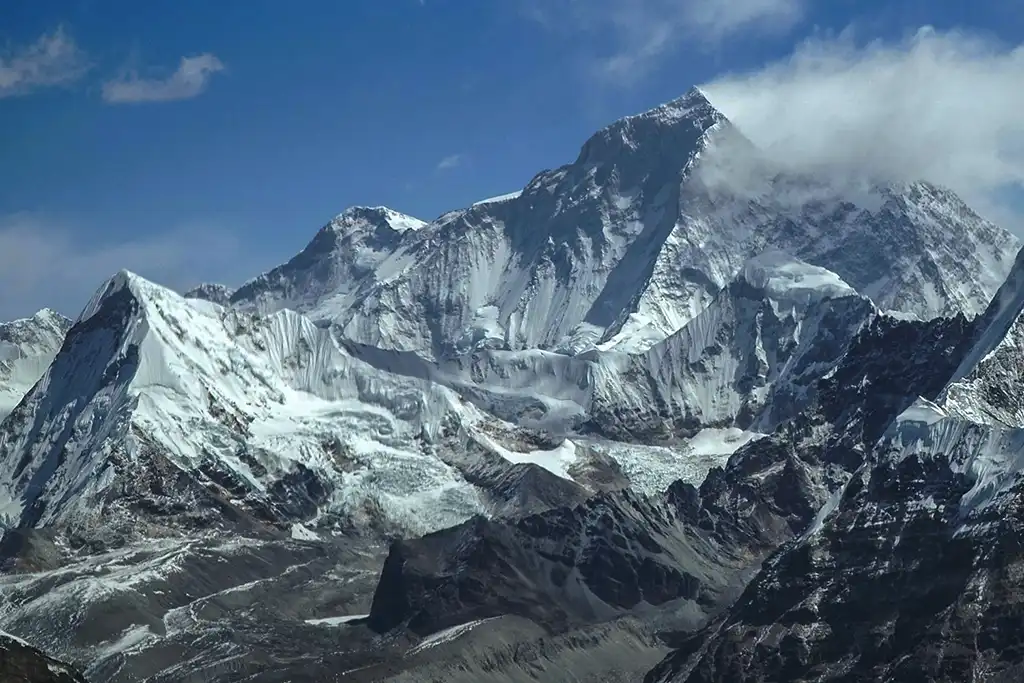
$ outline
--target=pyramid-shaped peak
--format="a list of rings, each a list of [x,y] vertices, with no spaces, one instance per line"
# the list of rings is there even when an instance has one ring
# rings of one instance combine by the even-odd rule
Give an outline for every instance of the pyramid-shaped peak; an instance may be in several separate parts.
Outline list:
[[[682,95],[651,110],[639,115],[655,117],[660,116],[667,116],[675,118],[681,118],[702,114],[715,116],[724,120],[724,115],[715,108],[703,90],[695,86]]]
[[[110,300],[122,295],[126,295],[137,301],[164,291],[162,287],[151,282],[131,271],[123,268],[101,285],[81,313],[76,322],[82,322],[92,317],[105,307]]]
[[[706,134],[713,128],[727,122],[726,117],[714,107],[700,88],[692,88],[682,96],[644,112],[619,119],[596,133],[584,145],[577,160],[580,164],[595,164],[613,162],[622,156],[668,149],[681,153],[687,158],[700,149],[706,140]]]

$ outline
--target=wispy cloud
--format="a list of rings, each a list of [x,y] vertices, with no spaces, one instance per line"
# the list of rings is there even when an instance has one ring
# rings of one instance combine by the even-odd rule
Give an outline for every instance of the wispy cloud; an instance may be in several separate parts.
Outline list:
[[[5,52],[0,52],[0,98],[25,95],[42,88],[64,85],[75,81],[88,71],[89,65],[86,56],[61,26],[53,31],[43,35],[30,45],[11,48]]]
[[[590,58],[593,74],[613,85],[629,85],[641,79],[682,46],[712,47],[739,34],[776,34],[791,29],[803,16],[805,0],[543,0],[527,0],[526,11],[528,16],[550,30],[566,33],[578,33],[587,36],[600,47]]]
[[[176,71],[164,78],[143,78],[136,72],[129,72],[103,84],[102,91],[103,99],[109,103],[132,103],[163,102],[188,99],[196,97],[205,91],[213,75],[224,70],[225,66],[216,56],[208,53],[192,57],[183,57]]]
[[[853,32],[806,41],[787,59],[754,72],[725,76],[701,87],[716,106],[754,142],[778,161],[805,171],[854,174],[895,181],[929,180],[952,188],[977,207],[999,215],[999,198],[1007,196],[1007,188],[1024,188],[1024,45],[1010,46],[960,31],[942,32],[925,27],[900,42],[858,42]]]
[[[236,284],[266,268],[274,258],[253,250],[235,232],[215,224],[193,224],[155,232],[122,241],[97,241],[88,238],[81,226],[62,224],[37,215],[19,214],[0,218],[0,321],[29,315],[43,307],[50,307],[74,317],[96,289],[108,278],[124,267],[163,285],[182,291],[204,281],[215,281]]]
[[[436,166],[436,171],[441,172],[451,170],[464,165],[466,158],[464,154],[452,154],[441,159]]]

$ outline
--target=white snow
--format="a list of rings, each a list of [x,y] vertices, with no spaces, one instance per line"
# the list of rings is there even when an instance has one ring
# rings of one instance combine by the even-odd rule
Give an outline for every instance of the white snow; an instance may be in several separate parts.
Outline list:
[[[826,298],[836,298],[844,296],[854,296],[858,293],[837,275],[827,269],[811,265],[778,250],[768,250],[747,261],[743,267],[741,276],[752,285],[763,290],[770,299],[782,303],[803,307]]]
[[[0,630],[0,636],[11,640],[25,647],[32,648],[33,646],[29,643],[23,639],[7,632],[3,630]]]
[[[348,615],[333,617],[313,619],[304,620],[306,624],[332,627],[343,625],[356,621],[363,620],[369,618],[369,614],[357,614],[355,615]]]
[[[291,538],[295,540],[308,541],[319,541],[320,537],[314,532],[310,530],[302,524],[296,523],[291,526]]]
[[[522,195],[522,190],[513,192],[492,197],[482,200],[473,203],[473,206],[482,206],[480,205],[499,203],[509,201],[517,198]]]
[[[847,489],[849,480],[831,494],[825,504],[820,508],[815,517],[805,532],[801,535],[801,540],[805,540],[819,533],[824,527],[825,522],[828,518],[838,507]]]
[[[415,646],[406,652],[406,656],[410,656],[440,645],[451,642],[467,634],[481,625],[501,617],[490,618],[478,620],[455,626],[435,633],[425,638]]]
[[[925,425],[931,426],[948,417],[947,413],[938,405],[926,399],[919,397],[911,406],[898,416],[896,420],[897,424],[907,423],[921,423]]]
[[[647,495],[653,495],[663,492],[675,481],[681,480],[699,487],[711,468],[724,465],[732,454],[742,446],[766,435],[732,428],[706,428],[690,439],[675,446],[662,446],[618,443],[606,440],[578,439],[580,445],[607,455],[619,464],[634,489]]]
[[[734,428],[707,428],[702,430],[686,443],[691,454],[701,456],[730,455],[743,446],[752,441],[763,437],[764,434],[746,431]]]
[[[510,462],[518,464],[534,464],[562,478],[572,480],[569,470],[577,460],[576,444],[566,438],[557,448],[550,450],[534,450],[527,452],[519,452],[506,448],[485,434],[479,434],[478,437],[497,453]]]
[[[0,420],[10,413],[28,391],[42,376],[60,348],[70,321],[50,309],[43,309],[31,317],[0,324]]]
[[[95,653],[96,659],[105,660],[115,656],[129,653],[141,649],[146,645],[161,638],[147,626],[143,625],[135,625],[128,628],[115,640],[106,642],[98,646]]]

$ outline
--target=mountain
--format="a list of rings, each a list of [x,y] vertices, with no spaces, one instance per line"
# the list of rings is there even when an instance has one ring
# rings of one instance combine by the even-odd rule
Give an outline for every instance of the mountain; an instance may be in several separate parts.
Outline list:
[[[204,283],[184,293],[183,296],[188,299],[194,299],[203,300],[223,306],[230,306],[230,299],[234,291],[225,285],[212,283]]]
[[[0,632],[0,677],[6,681],[16,681],[20,683],[87,683],[84,679],[70,667],[47,656],[19,638]]]
[[[774,168],[697,90],[675,101],[609,125],[586,142],[574,163],[536,175],[524,189],[424,222],[382,207],[348,209],[322,228],[300,255],[234,289],[206,284],[181,295],[124,270],[102,285],[76,320],[70,321],[0,427],[0,624],[102,681],[316,681],[527,680],[565,675],[633,681],[652,668],[652,680],[731,680],[717,666],[735,655],[754,661],[750,676],[771,679],[794,646],[798,663],[814,631],[792,601],[824,584],[836,590],[833,604],[867,605],[873,590],[898,602],[915,592],[873,584],[874,557],[940,498],[945,510],[961,489],[985,525],[1012,510],[1019,407],[1016,394],[1021,264],[1012,265],[1017,239],[978,217],[950,192],[925,183],[886,185],[797,176]],[[905,551],[933,556],[956,578],[955,551],[932,527]],[[763,625],[792,636],[776,658]],[[814,554],[814,572],[800,558],[826,541],[836,548]],[[902,576],[931,587],[927,565]],[[847,641],[814,662],[852,652]],[[814,623],[836,631],[841,617]],[[867,614],[865,632],[882,632]]]
[[[427,224],[420,220],[383,207],[353,207],[336,217],[319,231],[307,247],[290,261],[246,283],[229,295],[228,300],[240,308],[266,313],[290,309],[321,319],[330,315],[330,311],[348,308],[360,282],[368,278],[385,277],[380,269],[384,261]]]
[[[53,310],[43,309],[30,318],[0,324],[0,421],[12,411],[21,399],[42,375],[60,348],[71,321]]]
[[[478,514],[506,516],[532,513],[632,483],[649,493],[679,477],[691,451],[701,448],[710,468],[744,442],[795,414],[809,400],[813,383],[830,369],[860,328],[876,314],[872,305],[830,273],[773,252],[749,262],[741,276],[677,334],[638,356],[599,351],[574,358],[546,353],[526,364],[521,354],[482,358],[466,372],[450,367],[404,369],[396,358],[356,347],[292,310],[260,315],[180,296],[130,273],[118,274],[100,289],[67,334],[64,346],[35,388],[0,427],[0,482],[6,526],[60,528],[108,543],[160,533],[233,528],[256,534],[283,533],[298,525],[331,530],[413,534],[443,529]],[[546,401],[555,407],[541,432],[512,405]],[[649,457],[651,433],[671,436],[679,452],[661,460]],[[732,429],[734,444],[720,443],[714,429]],[[557,422],[573,394],[579,403]],[[571,431],[580,424],[582,441]],[[709,397],[699,405],[690,396]]]
[[[622,357],[614,352],[600,354],[589,428],[604,434],[650,440],[660,434],[678,433],[710,426],[743,428],[766,433],[809,406],[815,382],[838,362],[859,330],[877,314],[874,305],[833,273],[773,250],[746,261],[738,277],[722,289],[705,309],[673,335],[640,354]]]
[[[442,385],[377,370],[348,355],[327,330],[289,309],[263,318],[179,295],[124,271],[103,286],[70,329],[60,353],[19,407],[0,424],[0,487],[7,527],[65,526],[79,530],[117,529],[116,534],[156,533],[157,529],[234,528],[266,531],[312,520],[331,528],[334,523],[391,526],[412,534],[451,525],[490,508],[468,476],[478,483],[505,484],[514,464],[498,456],[496,448],[509,455],[525,437],[474,409]],[[567,453],[573,460],[574,446],[559,440],[532,450]],[[440,449],[465,455],[456,468],[435,452]],[[139,528],[140,514],[153,529]],[[445,439],[464,439],[457,449]],[[533,478],[558,479],[544,471]],[[489,453],[491,467],[481,472]]]
[[[236,307],[264,311],[294,308],[319,322],[335,324],[346,339],[377,348],[413,352],[433,361],[483,348],[548,350],[572,354],[597,347],[639,352],[674,333],[706,307],[749,258],[773,247],[833,272],[881,307],[924,319],[958,313],[979,315],[1006,275],[1019,242],[1013,236],[978,217],[952,193],[926,184],[870,186],[855,192],[807,178],[787,176],[772,168],[697,89],[672,102],[611,124],[586,142],[575,162],[535,176],[522,191],[451,212],[426,225],[385,209],[351,209],[323,229],[297,258],[242,286],[231,298]],[[748,167],[759,167],[752,181]]]
[[[882,437],[887,425],[922,394],[934,397],[943,390],[943,380],[969,351],[974,328],[962,318],[924,323],[881,317],[864,326],[829,376],[818,379],[813,406],[765,437],[739,448],[724,467],[713,468],[699,488],[679,481],[654,498],[639,498],[627,491],[602,494],[582,503],[513,521],[497,522],[478,519],[422,538],[392,543],[370,611],[369,624],[377,630],[425,635],[510,614],[526,618],[554,634],[629,614],[639,615],[664,630],[689,631],[717,619],[721,609],[754,589],[742,590],[752,575],[764,575],[761,562],[778,548],[801,537],[835,495],[856,478],[870,445]]]
[[[719,621],[693,637],[647,676],[647,681],[710,681],[831,680],[1010,681],[1024,675],[1024,662],[1015,635],[1024,624],[1017,607],[1023,586],[1018,574],[1022,563],[1020,511],[1024,508],[1024,425],[1018,405],[1019,336],[1024,320],[1024,258],[1019,257],[1013,271],[968,339],[960,362],[951,370],[945,365],[946,384],[937,395],[924,395],[894,419],[851,478],[833,494],[805,532],[766,563],[737,603]]]

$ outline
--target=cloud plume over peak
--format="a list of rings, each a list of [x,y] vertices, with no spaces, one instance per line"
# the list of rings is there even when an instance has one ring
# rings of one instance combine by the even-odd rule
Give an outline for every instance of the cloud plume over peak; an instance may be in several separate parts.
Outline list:
[[[802,171],[854,174],[890,181],[928,180],[952,188],[991,216],[1007,207],[996,206],[1006,189],[1024,186],[1024,47],[1004,45],[961,31],[941,32],[926,26],[901,41],[858,44],[852,31],[833,38],[814,38],[802,44],[789,58],[756,71],[725,76],[701,86],[714,104],[772,158]]]

